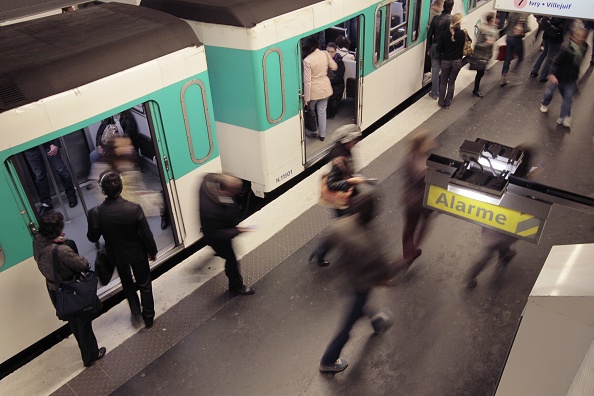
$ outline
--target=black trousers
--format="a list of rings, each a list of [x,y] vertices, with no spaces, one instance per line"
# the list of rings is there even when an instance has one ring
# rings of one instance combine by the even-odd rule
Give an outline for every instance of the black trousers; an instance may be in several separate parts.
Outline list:
[[[86,312],[71,318],[68,321],[69,327],[76,339],[80,350],[82,359],[84,364],[88,365],[98,358],[98,344],[92,328],[92,312]]]
[[[216,254],[225,260],[225,273],[229,281],[229,290],[237,290],[243,287],[243,279],[241,275],[238,262],[232,246],[232,240],[208,238],[207,240],[207,244],[212,247]]]
[[[154,320],[155,313],[150,270],[148,259],[146,259],[133,263],[121,265],[115,264],[119,274],[123,290],[130,307],[132,315],[142,315],[145,322]],[[140,291],[140,302],[138,297],[132,276],[132,272],[136,281],[136,285]]]

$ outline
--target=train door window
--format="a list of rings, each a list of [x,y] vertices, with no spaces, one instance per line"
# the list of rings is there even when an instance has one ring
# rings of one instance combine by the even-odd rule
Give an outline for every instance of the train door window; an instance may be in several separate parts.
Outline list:
[[[409,0],[398,0],[382,3],[376,11],[376,26],[375,30],[376,34],[375,45],[376,45],[375,52],[378,64],[394,56],[407,46],[408,28]]]
[[[106,170],[117,170],[122,176],[124,183],[123,197],[142,206],[158,246],[162,250],[174,245],[174,238],[169,223],[169,212],[164,202],[162,177],[155,161],[156,148],[143,103],[130,109],[120,111],[77,130],[47,140],[39,139],[8,159],[16,183],[26,197],[35,216],[40,216],[51,210],[60,211],[65,217],[65,235],[76,243],[79,253],[94,263],[97,246],[87,240],[87,211],[99,204],[105,199],[98,184],[100,174]]]
[[[421,17],[423,6],[424,1],[422,0],[418,0],[414,1],[414,12],[412,28],[412,41],[414,42],[418,40],[420,31]]]
[[[484,4],[488,2],[488,0],[467,0],[467,12],[469,13],[473,11],[474,11],[474,9],[479,7]]]

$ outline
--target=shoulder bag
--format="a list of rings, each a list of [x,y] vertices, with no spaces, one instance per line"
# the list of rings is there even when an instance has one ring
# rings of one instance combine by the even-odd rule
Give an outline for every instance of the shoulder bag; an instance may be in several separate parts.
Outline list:
[[[58,287],[56,294],[56,315],[61,320],[67,320],[84,312],[92,312],[94,309],[98,300],[97,295],[97,287],[98,281],[91,271],[76,276],[75,279],[68,281],[60,281],[57,264],[57,245],[52,248],[52,258],[54,277],[54,282]]]
[[[321,186],[320,205],[335,209],[346,209],[348,206],[348,202],[350,198],[353,193],[354,187],[351,187],[348,191],[336,190],[331,190],[328,186],[327,179],[328,181],[328,173],[322,176],[321,182]]]
[[[465,36],[465,40],[463,52],[463,56],[472,56],[474,52],[472,45],[472,40],[471,42],[469,35],[468,37],[468,32],[464,29],[463,29]]]

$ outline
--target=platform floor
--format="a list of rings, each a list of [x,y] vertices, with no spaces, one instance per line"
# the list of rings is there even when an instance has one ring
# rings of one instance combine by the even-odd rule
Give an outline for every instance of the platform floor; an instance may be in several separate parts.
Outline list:
[[[317,243],[316,237],[331,221],[330,211],[314,204],[317,193],[303,194],[301,188],[315,189],[319,175],[314,176],[253,217],[263,231],[266,221],[278,228],[257,247],[250,250],[242,239],[237,241],[246,283],[255,283],[255,296],[228,298],[221,260],[203,250],[171,273],[179,287],[165,302],[156,291],[157,318],[152,330],[124,330],[127,306],[106,315],[120,315],[109,322],[103,317],[94,322],[99,342],[115,334],[121,341],[110,341],[107,357],[91,368],[83,371],[72,339],[63,350],[39,357],[36,368],[26,366],[0,382],[0,391],[34,389],[30,383],[41,381],[40,394],[71,395],[155,395],[162,394],[195,395],[494,395],[528,295],[552,246],[594,242],[594,215],[554,205],[539,245],[521,241],[516,244],[518,253],[504,273],[496,273],[492,264],[478,278],[478,286],[472,291],[465,290],[462,280],[466,270],[481,255],[480,227],[445,215],[438,215],[423,247],[423,254],[406,273],[398,275],[395,287],[376,289],[372,302],[389,307],[395,314],[396,324],[383,336],[374,335],[368,320],[358,321],[342,354],[351,363],[346,371],[333,375],[318,372],[319,359],[338,326],[349,300],[342,289],[336,261],[324,269],[306,261]],[[512,83],[501,89],[498,84],[501,64],[493,66],[483,80],[484,99],[473,98],[469,84],[475,74],[465,69],[458,79],[459,91],[449,110],[437,109],[437,103],[426,97],[362,142],[357,154],[366,176],[379,178],[383,209],[376,222],[377,232],[382,233],[392,257],[401,255],[402,208],[400,204],[403,176],[401,162],[407,146],[399,139],[418,126],[429,128],[438,140],[434,153],[456,159],[461,142],[479,137],[511,146],[530,142],[537,149],[537,162],[545,165],[533,180],[588,196],[594,194],[594,160],[593,129],[594,80],[589,69],[582,81],[572,109],[575,122],[570,130],[556,125],[561,99],[556,95],[547,115],[538,110],[545,85],[527,77],[536,53],[531,54],[512,78]],[[276,216],[273,211],[299,213],[299,208],[308,208],[284,223],[287,216]],[[71,371],[54,368],[66,359]],[[188,282],[201,285],[186,292]]]

